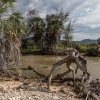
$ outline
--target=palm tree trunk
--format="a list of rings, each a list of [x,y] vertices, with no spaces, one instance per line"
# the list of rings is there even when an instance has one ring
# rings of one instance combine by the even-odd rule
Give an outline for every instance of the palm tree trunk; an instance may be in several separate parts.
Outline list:
[[[0,66],[2,70],[7,70],[6,61],[5,62],[4,57],[1,49],[0,52]]]

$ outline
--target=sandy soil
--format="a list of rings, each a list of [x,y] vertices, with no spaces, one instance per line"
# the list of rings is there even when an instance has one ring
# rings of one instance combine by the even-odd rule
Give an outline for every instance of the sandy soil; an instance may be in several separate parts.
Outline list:
[[[83,99],[78,99],[76,98],[76,94],[73,92],[73,88],[67,86],[57,85],[59,86],[53,85],[51,87],[51,91],[47,89],[46,84],[44,83],[39,82],[41,81],[33,80],[35,81],[31,80],[32,81],[27,80],[15,81],[13,80],[5,81],[4,80],[0,82],[0,100],[82,100]]]

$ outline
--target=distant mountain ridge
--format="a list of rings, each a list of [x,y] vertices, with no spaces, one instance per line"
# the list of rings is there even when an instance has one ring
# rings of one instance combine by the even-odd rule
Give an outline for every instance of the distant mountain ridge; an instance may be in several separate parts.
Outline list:
[[[98,40],[90,39],[84,39],[80,41],[76,41],[74,42],[86,43],[96,43],[97,41]]]

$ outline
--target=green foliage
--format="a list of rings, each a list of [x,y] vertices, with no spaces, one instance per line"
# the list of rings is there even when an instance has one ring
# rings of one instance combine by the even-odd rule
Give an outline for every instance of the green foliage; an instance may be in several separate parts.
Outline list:
[[[31,27],[31,32],[35,33],[34,34],[34,43],[35,43],[37,47],[41,49],[42,47],[43,42],[42,44],[43,40],[43,35],[45,31],[45,24],[43,19],[41,18],[39,17],[41,16],[34,16],[36,17],[31,17],[28,21],[28,26]]]
[[[7,16],[9,11],[10,10],[14,8],[14,4],[15,0],[0,0],[0,19],[3,17]]]
[[[29,53],[30,51],[30,53],[34,51],[38,51],[38,50],[35,45],[33,41],[34,40],[28,40],[24,39],[26,40],[22,40],[21,52],[24,53]]]
[[[82,46],[81,48],[81,52],[86,52],[88,49],[88,47],[86,46]]]
[[[1,65],[3,69],[5,67],[7,70],[7,65],[8,67],[9,63],[13,63],[11,62],[18,64],[20,57],[20,52],[19,48],[20,46],[20,42],[18,38],[19,37],[21,37],[24,32],[23,32],[25,28],[25,24],[24,23],[23,18],[20,12],[15,11],[14,6],[14,4],[15,0],[1,0],[0,3],[0,36],[2,32],[2,36],[0,38],[1,52],[2,56],[3,64]],[[1,38],[6,38],[4,39],[7,40],[2,42],[3,39]],[[17,55],[18,53],[18,57]]]
[[[80,43],[77,43],[73,41],[72,43],[71,41],[71,46],[80,52],[81,52],[81,47]]]
[[[22,71],[17,67],[11,67],[10,70],[13,75],[16,75],[20,77],[22,73]]]
[[[91,47],[87,50],[86,55],[89,56],[98,56],[98,52],[97,47]]]
[[[79,47],[79,49],[76,48],[77,46],[77,44],[75,48],[78,50],[78,51],[83,52],[88,56],[97,56],[98,55],[98,51],[97,44],[95,43],[88,43],[90,44],[84,43],[78,43]]]
[[[72,43],[73,37],[71,33],[74,29],[73,28],[73,22],[72,24],[71,20],[64,30],[63,35],[64,35],[63,38],[65,41],[64,45],[67,47],[71,47],[72,45]]]
[[[25,31],[26,29],[25,24],[22,16],[20,12],[13,12],[8,18],[7,20],[3,20],[2,23],[3,21],[3,26],[4,30],[3,28],[4,33],[6,33],[10,31],[14,32],[18,37],[22,37],[23,35],[24,33],[25,35]]]
[[[83,43],[79,43],[80,47],[80,52],[86,52],[88,49],[90,44]]]
[[[68,15],[69,15],[68,13],[64,14],[62,11],[58,13],[46,15],[46,18],[45,19],[41,18],[35,10],[31,10],[33,11],[29,11],[28,22],[29,27],[31,28],[31,32],[35,33],[34,34],[34,42],[36,45],[40,50],[49,51],[53,51],[53,52],[55,51],[59,40],[60,40],[61,34],[63,32],[64,28],[64,24],[67,20],[68,22]]]
[[[25,33],[25,28],[26,30],[25,24],[23,20],[23,18],[20,12],[16,11],[15,12],[14,6],[14,2],[17,0],[1,0],[0,3],[0,30],[2,33],[6,33],[10,31],[14,32],[15,33],[20,37]],[[12,12],[12,14],[8,13],[11,12]]]
[[[59,14],[55,14],[47,15],[46,18],[47,25],[46,34],[46,40],[47,48],[45,49],[50,50],[50,48],[52,52],[52,50],[55,51],[56,47],[57,44],[60,39],[61,33],[64,27],[64,20],[69,16],[67,16],[64,14],[63,14],[60,12]],[[65,15],[66,17],[64,17]]]
[[[2,0],[3,3],[8,3],[15,2],[17,0]]]

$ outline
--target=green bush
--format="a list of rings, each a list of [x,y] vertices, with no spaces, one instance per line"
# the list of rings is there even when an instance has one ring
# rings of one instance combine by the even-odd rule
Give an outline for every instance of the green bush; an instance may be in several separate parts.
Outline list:
[[[86,55],[89,56],[98,56],[98,51],[97,47],[91,47],[87,50]]]
[[[82,46],[81,48],[81,52],[86,52],[88,49],[88,47],[86,46]]]

